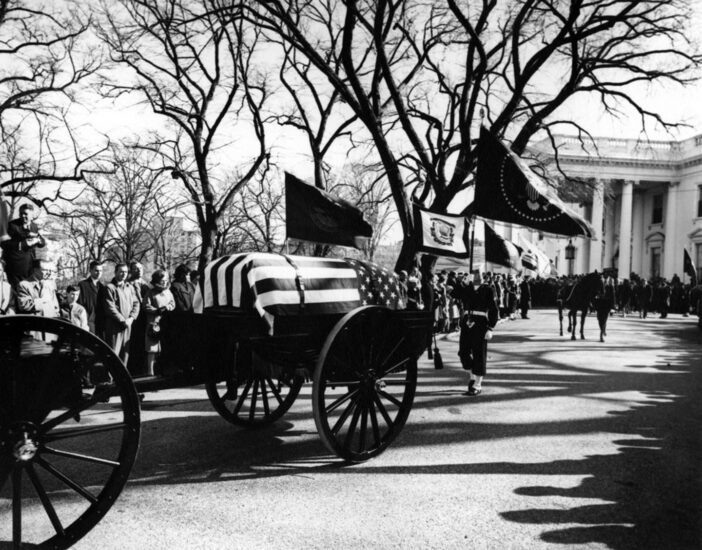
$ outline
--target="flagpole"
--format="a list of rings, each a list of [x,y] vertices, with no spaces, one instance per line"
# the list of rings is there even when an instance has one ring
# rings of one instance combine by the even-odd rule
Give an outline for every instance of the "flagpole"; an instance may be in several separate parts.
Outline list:
[[[475,215],[471,219],[472,223],[471,232],[470,255],[469,268],[469,273],[472,277],[473,267],[474,250],[475,236]]]

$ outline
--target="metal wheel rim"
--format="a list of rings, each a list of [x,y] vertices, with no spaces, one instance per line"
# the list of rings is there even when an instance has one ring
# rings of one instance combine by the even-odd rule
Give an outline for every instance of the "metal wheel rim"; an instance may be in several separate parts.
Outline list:
[[[409,415],[416,391],[417,371],[416,359],[412,357],[404,328],[400,320],[389,309],[376,306],[365,306],[348,313],[336,325],[325,342],[314,372],[312,401],[315,422],[322,441],[329,450],[349,462],[360,462],[381,454],[399,434]],[[387,362],[387,370],[402,362],[402,368],[391,372],[392,377],[378,372],[362,380],[363,376],[348,380],[328,379],[336,347],[344,338],[353,340],[354,336],[348,332],[364,320],[375,319],[375,324],[368,326],[364,343],[358,349],[368,348],[368,363],[381,367]],[[382,328],[397,327],[393,333],[406,341],[387,343],[387,347],[378,346],[376,354],[380,359],[374,362],[374,344],[378,345],[383,336]],[[396,404],[390,401],[385,388],[377,383],[384,380],[404,389]],[[328,391],[342,387],[341,395],[329,396]],[[342,410],[337,417],[329,418],[336,410]],[[391,412],[388,402],[396,406]],[[393,349],[398,344],[397,351],[388,351]],[[353,432],[349,440],[348,432]]]
[[[0,334],[20,337],[27,331],[35,331],[56,336],[63,345],[54,347],[47,360],[47,381],[63,368],[72,353],[62,351],[82,347],[82,351],[92,353],[95,361],[101,363],[113,382],[87,392],[82,390],[80,399],[53,409],[43,419],[21,409],[14,397],[19,396],[20,376],[13,368],[21,367],[24,358],[11,356],[32,342],[27,339],[11,346],[0,359],[0,376],[13,382],[10,405],[0,412],[0,496],[4,487],[11,490],[11,537],[16,548],[23,542],[23,520],[27,512],[43,513],[52,535],[35,543],[47,548],[68,548],[90,531],[111,508],[126,483],[138,450],[140,430],[140,409],[138,396],[127,370],[108,346],[95,336],[61,320],[29,316],[0,317]],[[107,456],[70,450],[70,443],[87,445],[113,433],[116,437],[112,445],[117,456]],[[18,438],[14,430],[18,425],[35,430],[28,439],[37,447],[31,458],[19,460],[16,445],[7,446]],[[88,474],[89,467],[107,472],[101,482],[84,485],[71,474],[56,466],[57,461],[63,467],[80,464],[80,469]],[[88,502],[87,507],[66,522],[66,500],[61,493],[68,493]],[[99,421],[104,409],[106,418],[116,409],[115,417],[121,417],[121,421],[99,425],[90,424]],[[64,486],[64,491],[47,490],[47,481]],[[33,491],[37,501],[33,503],[22,497]],[[29,390],[39,397],[38,390],[33,386]],[[31,406],[35,413],[45,407]],[[108,406],[101,402],[106,398],[111,399]],[[101,486],[99,493],[91,488],[96,485]],[[51,391],[59,391],[55,385]]]

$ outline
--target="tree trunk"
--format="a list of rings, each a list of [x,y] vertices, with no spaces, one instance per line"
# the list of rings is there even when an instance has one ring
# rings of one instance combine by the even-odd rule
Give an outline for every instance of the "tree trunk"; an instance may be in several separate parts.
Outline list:
[[[217,230],[216,224],[212,222],[208,222],[205,227],[201,227],[202,243],[198,263],[198,271],[202,272],[207,264],[213,259]]]

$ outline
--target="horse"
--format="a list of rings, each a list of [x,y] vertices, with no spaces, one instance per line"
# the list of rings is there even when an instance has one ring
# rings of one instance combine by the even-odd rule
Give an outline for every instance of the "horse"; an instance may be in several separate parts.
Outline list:
[[[559,332],[560,336],[563,336],[563,323],[565,304],[565,297],[567,297],[572,289],[572,285],[567,284],[559,288],[557,293],[556,300],[558,310],[559,326]],[[568,317],[568,332],[570,332],[572,323],[570,314]]]
[[[565,305],[568,310],[569,322],[569,332],[571,332],[571,341],[576,339],[577,312],[581,311],[581,322],[580,331],[581,339],[585,339],[584,332],[584,321],[590,309],[594,298],[604,293],[604,285],[601,274],[596,271],[583,276],[573,287],[568,297],[565,301]]]

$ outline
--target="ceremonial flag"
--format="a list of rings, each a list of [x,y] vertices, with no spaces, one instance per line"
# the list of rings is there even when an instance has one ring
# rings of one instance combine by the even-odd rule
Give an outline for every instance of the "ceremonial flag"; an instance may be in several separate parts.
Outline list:
[[[285,176],[286,196],[286,232],[288,238],[310,241],[320,243],[355,247],[360,249],[363,245],[372,235],[372,227],[364,220],[362,212],[354,206],[342,199],[306,183],[287,172]]]
[[[11,239],[8,233],[9,212],[9,208],[7,204],[4,199],[4,195],[0,186],[0,243]]]
[[[363,305],[382,305],[396,310],[400,296],[397,277],[394,272],[372,263],[358,260],[279,255],[268,253],[242,253],[215,259],[207,265],[200,285],[193,300],[195,313],[202,313],[205,308],[222,307],[257,311],[267,324],[273,335],[275,318],[283,316],[332,314],[341,314]]]
[[[551,264],[546,254],[537,247],[528,241],[520,234],[519,236],[521,245],[523,246],[523,250],[521,258],[522,264],[525,268],[535,272],[538,275],[542,277],[548,277],[551,272]]]
[[[525,162],[502,143],[484,127],[482,127],[478,147],[478,156],[473,213],[484,218],[518,224],[544,232],[561,235],[594,237],[594,232],[589,223],[565,205],[553,188],[529,168]]]
[[[422,208],[415,204],[414,211],[418,237],[418,250],[424,252],[440,256],[450,256],[460,258],[466,258],[470,257],[469,242],[469,221],[464,215],[439,214]]]
[[[684,249],[684,267],[683,269],[685,273],[689,275],[692,281],[693,286],[696,284],[697,274],[694,263],[693,263],[691,258],[687,250],[688,249]]]
[[[520,258],[522,249],[510,241],[499,236],[486,222],[485,227],[485,257],[486,261],[517,270],[521,268]]]

